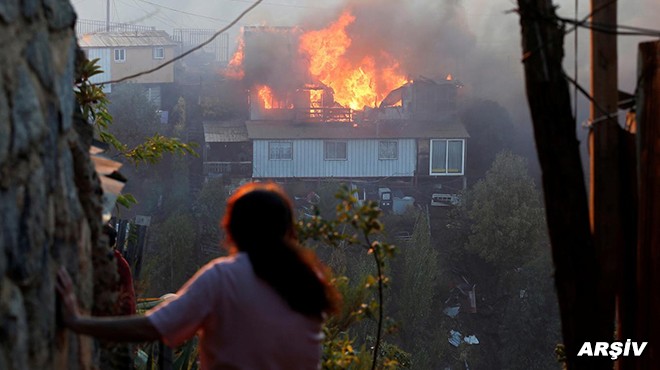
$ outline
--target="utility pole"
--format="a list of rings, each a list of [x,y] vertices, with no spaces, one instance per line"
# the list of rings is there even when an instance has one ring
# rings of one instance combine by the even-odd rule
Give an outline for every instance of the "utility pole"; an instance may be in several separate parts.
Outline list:
[[[648,347],[642,356],[636,359],[636,369],[652,369],[660,366],[660,319],[658,315],[660,308],[660,296],[658,289],[660,281],[660,175],[658,170],[660,163],[660,105],[656,102],[660,101],[660,41],[640,43],[639,48],[639,86],[637,100],[638,122],[638,172],[639,194],[637,268],[637,322],[635,334],[638,341],[648,341]]]
[[[610,332],[614,333],[614,321],[616,314],[616,296],[621,290],[621,258],[623,251],[623,235],[622,228],[623,220],[621,199],[622,195],[622,175],[620,155],[622,149],[619,138],[622,130],[617,123],[618,106],[617,71],[617,37],[615,33],[617,20],[617,2],[610,0],[591,0],[592,24],[613,32],[591,31],[591,92],[593,100],[591,106],[591,129],[589,135],[590,175],[589,211],[591,230],[600,269],[600,279],[597,285],[604,315],[611,318],[609,322]]]
[[[584,342],[611,341],[613,317],[602,311],[602,299],[598,289],[600,270],[590,229],[588,200],[579,149],[567,80],[562,68],[564,32],[558,23],[551,0],[518,0],[522,38],[523,61],[527,96],[531,114],[538,157],[541,168],[548,229],[555,268],[554,274],[560,313],[567,368],[571,370],[612,370],[612,362],[609,358],[576,356]]]
[[[106,32],[110,32],[110,0],[106,0]]]

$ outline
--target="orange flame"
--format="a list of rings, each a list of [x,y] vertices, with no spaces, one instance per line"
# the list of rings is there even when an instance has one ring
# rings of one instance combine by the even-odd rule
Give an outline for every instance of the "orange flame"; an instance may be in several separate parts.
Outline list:
[[[313,108],[317,108],[322,107],[323,90],[311,90],[309,91],[310,95],[310,107]]]
[[[263,103],[263,107],[266,109],[272,109],[273,107],[273,96],[272,91],[270,87],[263,85],[265,86],[258,87],[258,95],[260,99]]]
[[[354,109],[361,109],[366,106],[375,107],[392,90],[406,83],[407,79],[398,72],[399,67],[398,63],[391,61],[391,57],[382,51],[380,60],[389,61],[388,66],[384,67],[378,67],[373,55],[364,55],[358,64],[344,57],[352,42],[345,29],[356,19],[353,15],[346,11],[333,23],[324,29],[307,32],[300,37],[300,52],[307,55],[310,61],[309,72],[315,77],[334,90],[334,100],[344,106]]]
[[[241,80],[244,76],[244,71],[242,63],[244,56],[244,42],[243,37],[240,37],[238,46],[236,51],[229,62],[224,74],[229,78]]]
[[[448,81],[452,81],[453,80],[453,76],[450,74],[449,73],[446,77],[447,82]]]

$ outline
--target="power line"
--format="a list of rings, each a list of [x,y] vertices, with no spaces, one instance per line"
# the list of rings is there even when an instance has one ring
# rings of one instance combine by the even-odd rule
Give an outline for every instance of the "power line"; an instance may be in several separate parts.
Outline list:
[[[588,22],[590,21],[573,19],[555,16],[554,19],[573,26],[575,27],[567,31],[567,33],[572,31],[576,27],[580,27],[599,32],[623,36],[641,36],[660,37],[660,30],[617,24],[611,24]]]
[[[272,3],[268,2],[270,3],[265,3],[262,5],[267,6],[272,6],[289,7],[298,8],[317,9],[326,9],[323,7],[304,5],[291,4],[279,3]],[[248,0],[230,0],[228,1],[237,2],[250,3],[250,1]]]
[[[173,28],[179,27],[178,23],[169,18],[162,15],[159,15],[160,11],[159,9],[153,9],[156,11],[150,11],[142,7],[134,0],[133,0],[134,4],[128,3],[122,0],[118,0],[123,4],[127,6],[132,8],[137,9],[143,12],[148,15],[141,17],[138,21],[134,21],[136,24],[139,20],[144,19],[152,18],[157,21]]]
[[[576,87],[578,91],[580,91],[594,106],[606,119],[612,117],[612,114],[608,112],[597,103],[587,90],[583,88],[580,84],[565,73],[563,73],[565,79]]]
[[[215,21],[219,22],[228,23],[230,22],[230,20],[222,19],[198,14],[184,11],[177,9],[176,9],[159,4],[155,3],[145,0],[135,0],[145,3],[161,8],[187,15],[198,17]],[[247,2],[251,3],[250,1]]]
[[[579,23],[583,23],[587,22],[589,18],[590,18],[599,12],[614,4],[616,4],[618,0],[610,0],[609,2],[601,4],[600,6],[594,9],[587,15],[580,20]],[[577,29],[577,24],[575,24],[572,28],[566,31],[566,35],[567,34]],[[577,0],[576,0],[575,15],[577,20]]]
[[[152,73],[168,65],[173,63],[198,50],[210,43],[221,34],[226,31],[234,25],[264,0],[256,0],[253,4],[243,11],[242,13],[226,26],[215,33],[208,39],[202,43],[172,59],[158,66],[148,70],[131,75],[115,80],[101,82],[94,85],[96,85],[121,82],[144,75]]]

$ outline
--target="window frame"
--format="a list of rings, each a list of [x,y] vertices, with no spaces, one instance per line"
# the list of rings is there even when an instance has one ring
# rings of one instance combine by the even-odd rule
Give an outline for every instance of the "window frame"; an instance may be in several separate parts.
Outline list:
[[[465,169],[465,139],[448,138],[446,139],[431,139],[429,145],[429,176],[460,176],[464,175]],[[445,172],[433,172],[433,154],[434,142],[445,142]],[[449,172],[449,142],[461,142],[461,164],[459,172]]]
[[[379,140],[378,143],[378,159],[381,160],[397,160],[398,158],[398,154],[399,142],[396,140]],[[383,144],[394,144],[394,156],[392,157],[387,157],[383,156],[383,154],[381,150]]]
[[[341,140],[324,140],[323,145],[323,157],[325,161],[348,161],[348,142]],[[343,144],[344,150],[344,157],[329,157],[328,154],[329,151],[328,148],[329,145],[335,145],[334,151],[337,152],[337,144]]]
[[[268,141],[268,160],[279,161],[289,160],[293,160],[293,142],[291,141]],[[290,155],[288,158],[284,157],[279,157],[279,158],[274,155],[273,156],[274,152],[271,144],[288,144],[288,145],[290,149],[289,151]]]
[[[119,63],[124,63],[126,60],[126,48],[115,48],[113,51],[113,58],[114,62]],[[119,53],[120,58],[118,58],[118,51]]]
[[[160,46],[156,46],[155,48],[154,46],[152,53],[153,59],[158,60],[164,59],[165,57],[165,52],[164,47]],[[157,51],[160,51],[160,56],[157,55]]]

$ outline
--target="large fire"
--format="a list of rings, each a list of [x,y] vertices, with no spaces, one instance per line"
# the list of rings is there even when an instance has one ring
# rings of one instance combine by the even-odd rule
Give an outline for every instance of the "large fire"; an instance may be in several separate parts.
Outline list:
[[[260,86],[257,91],[258,91],[258,95],[260,99],[263,103],[263,107],[266,109],[271,109],[274,107],[273,104],[273,97],[272,90],[267,86]]]
[[[378,52],[380,58],[388,64],[386,68],[378,68],[373,55],[365,55],[357,64],[345,57],[352,41],[346,29],[356,18],[346,11],[333,23],[325,29],[306,32],[300,37],[300,51],[308,56],[310,63],[309,72],[323,83],[333,89],[335,101],[344,106],[354,109],[361,109],[366,106],[374,107],[392,90],[406,83],[407,79],[399,72],[399,65],[390,56],[383,52]]]
[[[297,51],[304,59],[309,61],[309,76],[333,90],[334,101],[344,107],[359,110],[365,107],[376,107],[389,92],[408,82],[400,70],[398,62],[382,50],[367,50],[357,57],[350,58],[346,57],[352,42],[346,28],[354,22],[356,18],[347,10],[333,23],[323,29],[309,31],[302,34],[299,39],[299,47]],[[231,78],[240,79],[244,78],[243,59],[245,46],[242,37],[238,48],[228,65],[225,75]],[[268,86],[260,85],[256,89],[265,109],[282,108]],[[310,90],[310,107],[322,107],[323,103],[322,90]],[[361,54],[354,51],[350,54]]]
[[[240,37],[238,46],[236,51],[229,62],[226,70],[225,71],[225,75],[230,78],[235,79],[242,79],[244,76],[244,70],[242,65],[244,57],[244,41],[243,37]]]

